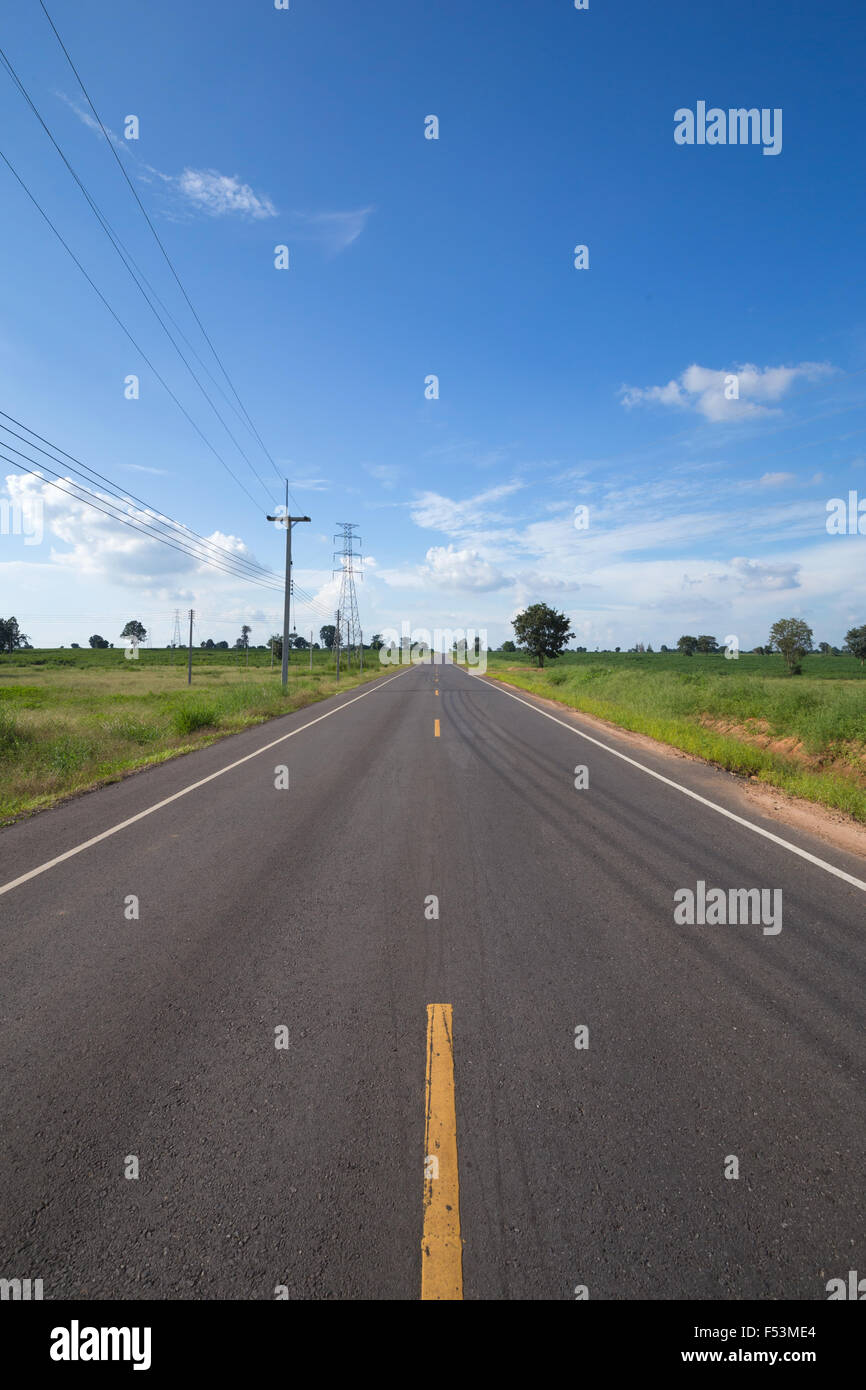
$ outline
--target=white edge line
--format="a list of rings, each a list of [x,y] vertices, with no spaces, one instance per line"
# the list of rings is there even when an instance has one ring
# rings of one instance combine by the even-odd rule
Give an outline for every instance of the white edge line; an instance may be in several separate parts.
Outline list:
[[[742,826],[767,839],[862,891],[866,892],[866,883],[790,842],[747,820],[652,769],[535,705],[531,701],[514,694],[493,677],[488,681],[475,673],[466,671],[467,674],[505,695],[522,703],[535,712],[553,721],[580,737],[663,783]],[[574,713],[579,716],[580,710]]]
[[[379,690],[406,671],[401,671],[374,687],[365,691],[342,704],[200,780],[191,784],[170,796],[20,876],[0,886],[0,896],[34,878],[170,804],[178,799],[227,773],[323,720],[343,710],[360,699]]]

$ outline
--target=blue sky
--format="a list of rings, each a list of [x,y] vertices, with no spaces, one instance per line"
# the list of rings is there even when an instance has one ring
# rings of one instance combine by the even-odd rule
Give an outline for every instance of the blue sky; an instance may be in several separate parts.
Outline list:
[[[775,618],[800,615],[833,644],[866,616],[862,536],[828,536],[826,502],[866,485],[862,75],[866,21],[858,4],[711,6],[594,1],[582,12],[568,0],[376,1],[292,0],[287,12],[264,0],[119,7],[104,0],[45,2],[260,436],[313,524],[295,529],[296,583],[316,596],[317,610],[296,609],[301,632],[334,607],[334,523],[357,521],[369,559],[359,594],[365,632],[401,625],[486,628],[495,646],[525,603],[543,599],[566,611],[583,646],[674,643],[681,632],[737,634],[743,647],[764,641]],[[226,415],[268,489],[263,489],[195,387],[10,77],[0,70],[0,146],[252,500],[208,451],[1,163],[0,407],[173,518],[280,571],[283,540],[263,515],[281,497],[275,472],[256,442]],[[3,464],[6,503],[44,500],[44,536],[0,535],[0,604],[40,646],[117,635],[126,617],[140,616],[160,644],[171,639],[174,609],[196,608],[199,638],[233,639],[247,620],[258,643],[281,626],[281,596],[200,567]],[[207,351],[36,0],[21,0],[5,18],[0,43],[71,164],[204,358]],[[710,106],[782,109],[783,150],[769,157],[756,145],[676,145],[673,113],[703,100]],[[290,270],[274,269],[274,246],[289,246]],[[139,116],[140,139],[122,139],[127,115]],[[140,399],[124,399],[127,375],[140,376]],[[574,269],[575,245],[589,247],[589,269]],[[426,116],[439,117],[439,140],[424,139]],[[439,376],[439,399],[424,399],[428,375]],[[590,509],[587,529],[573,526],[577,505]],[[737,375],[739,400],[724,395],[728,375]]]

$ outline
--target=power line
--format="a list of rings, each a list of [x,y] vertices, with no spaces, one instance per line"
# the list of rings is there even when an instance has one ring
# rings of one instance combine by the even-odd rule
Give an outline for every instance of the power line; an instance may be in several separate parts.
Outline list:
[[[131,506],[133,501],[149,515],[155,524],[171,526],[179,534],[175,537],[185,543],[200,543],[216,553],[216,557],[230,562],[234,566],[247,568],[254,576],[278,581],[279,577],[272,571],[255,561],[228,549],[202,536],[183,524],[173,520],[130,491],[120,488],[105,476],[60,448],[7,413],[0,409],[0,417],[11,420],[74,465],[69,471],[79,474],[88,482],[94,479],[107,486],[119,500]],[[0,423],[0,429],[56,463],[62,462],[35,443]],[[1,441],[5,447],[18,454],[29,463],[36,463],[38,467],[44,466],[5,441]]]
[[[235,568],[228,568],[209,555],[175,542],[146,524],[139,524],[110,503],[108,508],[100,505],[95,493],[36,460],[29,460],[38,466],[24,471],[38,477],[41,468],[70,485],[75,491],[71,492],[49,478],[42,481],[71,497],[123,524],[184,554],[200,563],[222,571],[236,578],[278,591],[279,587]],[[20,469],[20,463],[0,451],[0,458]],[[21,451],[12,450],[23,458]],[[109,501],[105,497],[100,501]]]
[[[296,583],[293,583],[294,592],[300,596],[301,600],[305,602],[307,606],[318,609],[324,614],[329,614],[330,610],[325,602],[311,594]]]
[[[293,583],[293,593],[300,596],[302,605],[329,623],[333,615],[331,610],[327,608],[323,601],[317,599]]]
[[[0,59],[41,125],[74,180],[127,271],[171,343],[187,370],[231,440],[252,471],[269,500],[271,496],[266,485],[244,450],[235,437],[157,310],[143,285],[141,279],[151,288],[133,258],[112,228],[67,158],[41,114],[38,110],[4,51],[0,47]]]
[[[13,166],[4,152],[0,148],[0,157],[77,266],[123,332],[160,382],[204,443],[247,496],[258,511],[260,505],[207,438],[111,306],[73,251]]]
[[[191,299],[151,219],[134,186],[91,98],[88,90],[44,3],[40,0],[40,5],[89,106],[124,179],[132,194],[213,356],[232,392],[249,427],[272,466],[278,479],[282,480],[279,470],[250,416]],[[300,507],[290,490],[289,496]]]

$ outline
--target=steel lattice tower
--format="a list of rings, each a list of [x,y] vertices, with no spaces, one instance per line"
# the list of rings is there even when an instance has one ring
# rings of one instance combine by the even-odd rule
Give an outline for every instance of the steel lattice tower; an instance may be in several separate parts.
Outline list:
[[[353,550],[355,543],[361,544],[361,539],[356,533],[357,528],[355,523],[337,523],[341,530],[335,534],[334,541],[342,541],[342,550],[334,550],[334,558],[340,560],[341,586],[336,621],[335,645],[338,649],[343,647],[354,648],[360,660],[362,636],[355,582],[354,560],[362,561],[361,552]],[[335,566],[334,573],[339,572]]]

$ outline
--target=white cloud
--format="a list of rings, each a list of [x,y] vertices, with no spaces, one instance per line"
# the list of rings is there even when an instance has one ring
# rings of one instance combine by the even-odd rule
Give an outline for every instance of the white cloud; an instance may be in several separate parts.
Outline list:
[[[504,574],[480,555],[477,551],[470,549],[456,550],[452,545],[445,547],[431,547],[426,554],[426,564],[423,571],[430,582],[451,589],[477,591],[489,591],[501,588],[508,582]]]
[[[693,364],[686,368],[679,377],[663,386],[639,387],[622,387],[620,393],[623,404],[628,408],[648,402],[695,411],[714,422],[744,419],[774,413],[773,407],[786,396],[796,381],[803,379],[812,381],[835,370],[829,364],[805,362],[793,367],[757,367],[751,364],[741,364],[730,370],[716,370]],[[731,376],[736,378],[737,399],[729,399],[725,392],[733,389]]]
[[[276,216],[276,209],[268,197],[257,195],[250,186],[241,182],[237,176],[224,175],[215,170],[198,170],[186,168],[174,182],[178,190],[189,202],[210,216],[220,217],[236,213],[259,220]]]
[[[795,481],[795,475],[788,472],[768,472],[761,476],[760,481],[761,485],[768,486],[778,486]]]
[[[731,561],[731,568],[745,587],[767,590],[800,588],[799,574],[801,567],[797,562],[765,562],[753,560],[743,557],[734,557]]]
[[[159,511],[122,502],[92,489],[96,503],[121,509],[136,526],[129,526],[91,505],[73,493],[75,479],[61,478],[56,486],[36,474],[23,475],[13,474],[6,478],[7,492],[13,501],[41,502],[46,537],[53,537],[64,548],[51,547],[50,563],[78,577],[98,578],[126,586],[166,584],[173,576],[219,578],[220,573],[194,554],[189,554],[157,540],[154,529],[178,546],[181,542],[177,535],[154,524],[168,520]],[[255,558],[241,538],[214,530],[206,539],[237,557]],[[218,564],[228,563],[218,554],[190,536],[187,543],[202,553],[209,553]],[[136,528],[150,526],[151,532]]]
[[[147,175],[152,175],[181,196],[186,202],[209,216],[218,217],[237,214],[259,220],[276,216],[277,210],[269,197],[257,194],[237,176],[225,175],[216,170],[187,168],[178,176],[168,175],[148,164],[143,164]],[[82,123],[101,139],[103,135],[98,122],[88,110],[59,91],[57,96],[70,107]],[[113,146],[125,155],[135,155],[130,143],[106,126],[105,131]],[[146,174],[138,176],[148,183]]]

